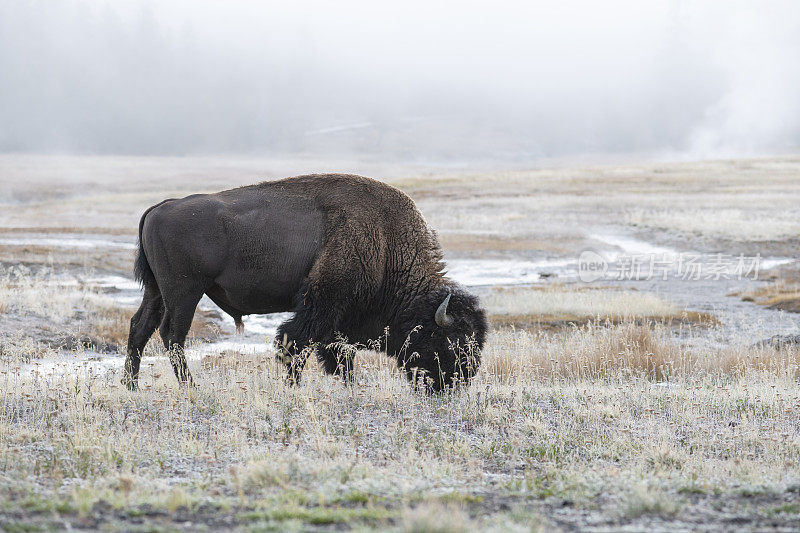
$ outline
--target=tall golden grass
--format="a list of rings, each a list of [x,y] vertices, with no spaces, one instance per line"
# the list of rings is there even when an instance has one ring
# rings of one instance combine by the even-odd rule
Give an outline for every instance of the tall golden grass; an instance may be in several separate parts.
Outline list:
[[[509,384],[521,383],[541,378],[590,379],[622,378],[636,376],[659,381],[683,378],[693,375],[718,374],[741,376],[750,371],[768,372],[778,376],[796,376],[798,371],[798,348],[754,347],[750,345],[705,349],[694,347],[683,347],[674,338],[671,328],[658,324],[641,324],[628,322],[620,324],[590,324],[571,328],[556,334],[505,329],[495,332],[484,356],[483,378]]]

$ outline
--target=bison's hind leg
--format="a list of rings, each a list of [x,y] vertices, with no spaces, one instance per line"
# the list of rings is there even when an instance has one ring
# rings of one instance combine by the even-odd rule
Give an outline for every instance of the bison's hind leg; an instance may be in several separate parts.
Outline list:
[[[146,285],[142,302],[138,310],[131,319],[126,358],[122,382],[130,391],[138,388],[138,378],[142,353],[146,344],[161,320],[164,310],[162,296],[156,283]]]
[[[169,332],[170,328],[171,318],[169,313],[165,311],[158,330],[159,331],[159,335],[162,340],[165,349],[169,350]]]
[[[198,290],[197,292],[188,292],[177,298],[165,298],[165,304],[168,320],[166,321],[168,329],[166,333],[166,344],[170,361],[177,379],[182,384],[192,385],[192,378],[186,360],[184,350],[184,343],[190,329],[194,314],[203,292]]]

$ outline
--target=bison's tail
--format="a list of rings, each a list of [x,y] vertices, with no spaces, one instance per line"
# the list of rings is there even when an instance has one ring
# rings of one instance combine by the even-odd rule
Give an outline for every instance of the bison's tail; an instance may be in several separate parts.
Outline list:
[[[155,283],[155,278],[143,250],[141,242],[139,240],[137,256],[134,266],[134,274],[136,281],[140,282],[142,286],[150,286]]]
[[[147,209],[140,219],[138,231],[138,235],[137,256],[134,265],[134,276],[136,280],[146,287],[157,283],[148,261],[143,248],[142,232],[144,223],[147,216],[150,211],[162,204],[160,203]]]

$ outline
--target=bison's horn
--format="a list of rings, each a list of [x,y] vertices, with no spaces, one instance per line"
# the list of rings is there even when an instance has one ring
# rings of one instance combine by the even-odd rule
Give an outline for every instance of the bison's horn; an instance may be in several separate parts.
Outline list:
[[[447,327],[453,324],[453,318],[447,315],[447,309],[451,296],[449,293],[443,301],[438,307],[435,313],[435,321],[438,326],[443,327]]]

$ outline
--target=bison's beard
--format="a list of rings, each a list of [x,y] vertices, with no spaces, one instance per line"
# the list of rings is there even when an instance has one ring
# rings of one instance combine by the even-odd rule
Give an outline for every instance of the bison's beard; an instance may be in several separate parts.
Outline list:
[[[468,384],[477,371],[480,365],[481,348],[476,341],[474,334],[461,339],[453,340],[436,336],[428,340],[409,343],[409,354],[397,359],[416,388],[430,392],[437,392]]]

